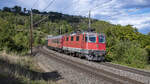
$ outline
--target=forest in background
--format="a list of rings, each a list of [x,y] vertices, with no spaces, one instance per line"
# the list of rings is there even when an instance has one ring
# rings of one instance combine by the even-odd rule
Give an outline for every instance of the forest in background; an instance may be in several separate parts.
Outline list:
[[[96,32],[101,33],[100,32],[105,34],[106,36],[107,49],[107,53],[106,57],[107,61],[111,61],[111,62],[125,65],[138,68],[145,68],[150,65],[150,33],[147,35],[141,34],[143,33],[138,32],[138,30],[131,25],[127,25],[125,26],[112,24],[108,22],[100,20],[95,19],[91,19],[92,23],[91,25],[93,29],[95,29]],[[30,18],[30,11],[26,10],[26,8],[22,8],[19,6],[14,6],[13,8],[5,7],[2,9],[0,11],[0,51],[7,51],[7,53],[12,52],[25,55],[29,50],[29,38]],[[45,39],[47,35],[58,35],[63,34],[70,33],[77,30],[87,30],[88,28],[88,18],[81,16],[77,16],[59,13],[57,12],[41,12],[37,9],[33,9],[33,23],[35,23],[40,20],[44,18],[49,17],[41,22],[41,23],[34,25],[33,33],[33,37],[34,39],[33,44],[34,46],[43,45],[45,44]]]

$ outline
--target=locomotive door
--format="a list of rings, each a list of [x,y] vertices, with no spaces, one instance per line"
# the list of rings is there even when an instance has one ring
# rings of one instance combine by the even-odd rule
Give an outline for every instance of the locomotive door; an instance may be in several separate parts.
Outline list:
[[[81,46],[82,51],[84,51],[85,47],[85,35],[83,33],[82,37]]]

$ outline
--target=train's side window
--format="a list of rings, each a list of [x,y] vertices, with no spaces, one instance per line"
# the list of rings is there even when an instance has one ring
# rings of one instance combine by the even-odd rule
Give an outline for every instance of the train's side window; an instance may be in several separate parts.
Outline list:
[[[87,37],[85,35],[85,42],[87,42]]]
[[[67,37],[67,41],[69,41],[69,37]]]
[[[68,39],[67,38],[69,37],[66,37],[66,42]]]
[[[58,38],[57,40],[56,40],[58,44],[59,42]]]
[[[73,36],[71,36],[71,41],[73,41]]]
[[[79,41],[79,36],[76,36],[76,41]]]
[[[83,41],[84,39],[84,34],[82,39]]]
[[[56,43],[56,39],[55,40],[54,38],[53,43]]]

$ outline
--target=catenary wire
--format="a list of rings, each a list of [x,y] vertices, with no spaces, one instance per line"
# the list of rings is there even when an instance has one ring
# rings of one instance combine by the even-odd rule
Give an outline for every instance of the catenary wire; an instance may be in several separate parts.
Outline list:
[[[43,21],[49,17],[49,15],[47,15],[47,16],[41,19],[34,23],[36,24],[33,25],[36,25]],[[46,9],[52,5],[55,0],[53,0],[46,6],[48,7],[45,7],[42,11],[46,10]]]
[[[39,0],[35,0],[37,1],[33,4],[32,8],[33,10],[33,8],[37,3]]]
[[[44,11],[49,7],[52,5],[55,0],[53,0],[41,11]]]

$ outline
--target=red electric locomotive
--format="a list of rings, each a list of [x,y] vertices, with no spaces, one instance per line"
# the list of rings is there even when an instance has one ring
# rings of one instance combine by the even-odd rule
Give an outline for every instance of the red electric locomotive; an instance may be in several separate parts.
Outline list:
[[[60,36],[49,38],[48,42],[48,46],[53,47],[66,52],[69,52],[75,55],[79,55],[78,56],[87,58],[89,60],[99,61],[103,61],[104,59],[104,58],[106,51],[105,36],[104,34],[100,34],[91,32],[85,32],[81,33],[75,33],[68,35]],[[56,40],[57,38],[59,42],[55,42],[54,40]]]

